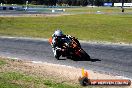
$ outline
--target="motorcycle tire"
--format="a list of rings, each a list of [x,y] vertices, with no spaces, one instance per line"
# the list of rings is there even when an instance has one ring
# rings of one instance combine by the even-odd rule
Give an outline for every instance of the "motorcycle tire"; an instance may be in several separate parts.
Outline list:
[[[61,60],[59,58],[61,55],[61,51],[57,50],[56,52],[58,54],[54,57],[58,60]]]

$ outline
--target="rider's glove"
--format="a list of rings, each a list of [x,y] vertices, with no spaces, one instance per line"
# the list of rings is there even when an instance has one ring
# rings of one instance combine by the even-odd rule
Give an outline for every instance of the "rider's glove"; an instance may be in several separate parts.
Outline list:
[[[56,46],[56,50],[61,50],[61,48],[57,47]]]

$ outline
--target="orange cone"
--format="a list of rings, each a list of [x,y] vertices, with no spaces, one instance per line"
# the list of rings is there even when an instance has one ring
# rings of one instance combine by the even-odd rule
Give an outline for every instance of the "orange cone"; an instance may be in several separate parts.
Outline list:
[[[88,77],[88,72],[86,70],[84,73],[85,78],[86,77]]]

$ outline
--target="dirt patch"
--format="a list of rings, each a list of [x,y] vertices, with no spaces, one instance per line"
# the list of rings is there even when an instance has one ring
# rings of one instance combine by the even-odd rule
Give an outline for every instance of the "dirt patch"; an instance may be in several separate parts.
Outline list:
[[[14,14],[15,15],[11,14],[7,14],[9,15],[6,14],[4,15],[0,15],[0,17],[55,17],[67,15],[71,15],[69,14],[16,14],[18,15]]]
[[[69,66],[55,64],[49,63],[43,62],[45,63],[37,62],[28,61],[16,60],[7,59],[5,60],[9,63],[7,64],[1,68],[0,67],[0,72],[11,71],[16,71],[29,75],[37,76],[38,77],[42,77],[47,79],[51,79],[55,80],[60,83],[60,82],[64,83],[63,82],[69,83],[76,84],[80,83],[78,82],[78,78],[82,75],[82,70],[81,68],[77,68]],[[90,79],[120,79],[120,77],[118,77],[106,74],[103,74],[91,71],[92,70],[89,70],[87,71]],[[128,87],[126,88],[132,88],[132,86]]]

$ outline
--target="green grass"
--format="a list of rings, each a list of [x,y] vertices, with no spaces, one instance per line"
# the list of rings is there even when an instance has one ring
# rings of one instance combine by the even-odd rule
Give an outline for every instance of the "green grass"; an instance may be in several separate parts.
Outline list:
[[[0,35],[15,36],[34,37],[49,38],[52,34],[54,31],[54,30],[58,28],[63,30],[65,34],[69,34],[74,36],[82,40],[93,40],[102,41],[117,42],[121,42],[132,43],[132,15],[122,14],[111,15],[103,14],[84,14],[80,15],[63,16],[57,17],[0,17]]]
[[[71,85],[64,83],[57,83],[51,80],[45,79],[43,79],[39,77],[31,76],[27,75],[17,72],[2,72],[4,73],[0,73],[0,88],[31,88],[29,87],[36,88],[46,88],[44,87],[49,88],[79,88],[79,87]]]
[[[119,7],[93,7],[95,8],[87,7],[83,7],[79,8],[66,8],[66,12],[78,13],[76,12],[80,13],[78,12],[85,12],[86,14],[86,12],[90,13],[99,11],[109,13],[117,12],[121,12],[122,9]],[[125,12],[132,12],[132,8],[125,8]]]
[[[95,12],[99,11],[106,12],[118,12],[122,9],[116,8],[110,7],[112,8],[108,7],[93,7],[95,8],[87,7],[83,7],[81,8],[67,8],[66,11],[69,12]]]

